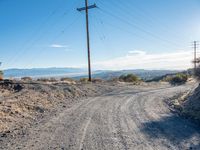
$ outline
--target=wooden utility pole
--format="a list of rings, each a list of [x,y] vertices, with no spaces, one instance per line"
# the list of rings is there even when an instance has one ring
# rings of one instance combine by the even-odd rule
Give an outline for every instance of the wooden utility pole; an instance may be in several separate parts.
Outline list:
[[[197,51],[197,41],[194,41],[194,71],[196,71],[197,65],[196,67],[197,59],[197,53],[196,55]]]
[[[88,59],[88,79],[91,83],[92,80],[91,73],[91,66],[90,51],[90,42],[89,27],[89,21],[88,10],[94,8],[98,7],[95,5],[97,4],[95,4],[88,6],[88,0],[85,0],[85,7],[79,8],[76,9],[81,12],[81,11],[85,11],[86,17],[86,26],[87,40],[87,45]]]

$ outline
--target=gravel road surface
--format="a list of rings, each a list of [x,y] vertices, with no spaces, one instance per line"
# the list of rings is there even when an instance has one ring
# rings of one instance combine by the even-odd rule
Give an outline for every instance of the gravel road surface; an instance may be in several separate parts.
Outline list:
[[[139,89],[137,90],[128,88],[120,91],[118,90],[108,94],[96,97],[86,99],[76,104],[72,107],[63,111],[57,115],[52,117],[47,122],[41,123],[34,127],[18,141],[14,141],[6,148],[12,150],[16,149],[33,150],[45,150],[49,149],[51,150],[55,149],[66,150],[138,150],[142,149],[149,150],[161,150],[170,149],[174,150],[181,149],[179,150],[190,149],[200,149],[200,131],[198,126],[172,113],[164,102],[164,100],[172,97],[181,92],[188,91],[192,87],[189,85],[185,86],[169,87],[143,90]]]

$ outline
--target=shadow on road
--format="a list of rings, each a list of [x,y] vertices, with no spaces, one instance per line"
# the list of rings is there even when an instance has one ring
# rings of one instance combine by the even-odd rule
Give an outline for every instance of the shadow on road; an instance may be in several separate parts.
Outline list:
[[[200,149],[200,140],[199,142],[200,136],[200,127],[192,123],[187,120],[175,115],[171,115],[171,116],[164,117],[159,120],[147,122],[142,124],[141,131],[147,136],[153,140],[156,139],[165,139],[175,146],[179,146],[182,143],[187,143],[187,142],[191,143],[190,140],[194,141],[192,143],[194,144],[187,145],[192,149]]]

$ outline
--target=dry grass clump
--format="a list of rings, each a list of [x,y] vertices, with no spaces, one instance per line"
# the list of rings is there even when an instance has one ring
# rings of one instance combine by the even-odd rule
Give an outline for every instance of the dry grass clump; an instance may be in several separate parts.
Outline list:
[[[139,77],[133,74],[128,74],[126,75],[122,75],[119,77],[119,81],[126,82],[140,82],[141,80]]]
[[[71,78],[65,77],[64,77],[60,79],[60,81],[68,84],[76,84],[76,81]]]
[[[87,78],[81,78],[80,77],[79,82],[84,83],[88,83],[89,81],[89,79]]]
[[[41,78],[37,79],[37,81],[44,82],[56,82],[58,81],[54,78],[53,77],[49,78]]]
[[[100,83],[104,82],[104,80],[99,78],[93,78],[92,81],[94,83]]]
[[[99,78],[92,78],[92,83],[100,83],[104,82],[104,80]],[[82,78],[78,80],[80,81],[78,82],[85,83],[90,83],[88,78]]]
[[[3,80],[3,71],[0,70],[0,80]]]
[[[24,81],[32,81],[32,78],[30,77],[22,77],[21,80]]]

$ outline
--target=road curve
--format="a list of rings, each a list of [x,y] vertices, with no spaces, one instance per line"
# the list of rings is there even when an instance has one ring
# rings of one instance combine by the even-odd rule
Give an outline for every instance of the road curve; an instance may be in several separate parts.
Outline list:
[[[174,150],[181,149],[179,150],[188,149],[200,149],[200,132],[197,126],[182,118],[170,112],[163,100],[171,97],[181,92],[187,91],[190,87],[186,86],[180,86],[178,87],[174,87],[158,89],[154,89],[145,91],[136,91],[129,89],[112,93],[94,98],[90,98],[79,103],[67,110],[54,117],[43,125],[39,125],[35,128],[31,130],[27,139],[23,139],[13,146],[10,146],[10,149],[41,150],[51,149],[72,150],[138,150],[142,149],[149,150],[161,150],[170,149]]]

